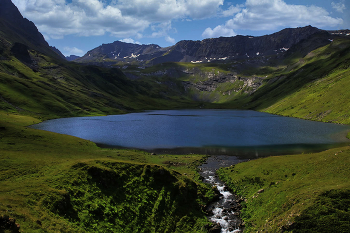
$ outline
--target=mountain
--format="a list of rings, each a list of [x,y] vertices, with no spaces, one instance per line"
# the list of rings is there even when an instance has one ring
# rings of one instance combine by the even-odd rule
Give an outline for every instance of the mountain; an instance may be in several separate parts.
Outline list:
[[[322,38],[309,49],[305,48],[307,52],[330,43],[330,41],[335,35],[311,26],[296,28],[288,28],[270,35],[256,37],[250,36],[246,36],[224,37],[208,39],[201,41],[195,41],[187,40],[181,41],[170,47],[162,48],[157,45],[140,45],[125,43],[119,41],[109,44],[102,45],[88,52],[76,62],[89,63],[93,63],[99,65],[112,65],[118,62],[135,62],[139,64],[153,65],[168,62],[189,62],[196,63],[220,61],[256,59],[262,62],[266,62],[271,58],[275,58],[281,56],[292,47],[302,41],[317,36]]]
[[[34,23],[23,17],[15,5],[9,0],[1,0],[0,3],[0,49],[5,50],[5,48],[11,47],[15,42],[23,44],[29,48],[36,50],[54,57],[59,59],[59,55],[52,51],[49,45],[45,40],[42,34],[38,30]]]
[[[350,124],[350,91],[350,38],[347,31],[329,32],[310,27],[283,30],[274,34],[261,37],[242,36],[194,41],[182,41],[171,47],[161,48],[156,45],[136,45],[119,42],[101,46],[85,55],[82,61],[90,64],[62,61],[59,51],[49,47],[33,23],[23,18],[9,0],[0,0],[0,232],[27,232],[185,232],[218,232],[207,220],[205,212],[210,200],[219,199],[214,190],[199,182],[200,178],[196,170],[206,157],[198,155],[156,155],[135,150],[101,149],[91,142],[74,137],[33,129],[27,126],[50,118],[115,114],[151,109],[210,108],[249,109],[320,121]],[[297,229],[307,232],[313,232],[310,228],[317,224],[320,228],[317,232],[342,225],[344,229],[335,232],[347,232],[349,224],[348,202],[350,183],[348,178],[350,147],[338,148],[315,155],[275,156],[263,161],[255,160],[244,163],[245,168],[230,167],[226,170],[239,177],[227,183],[250,193],[240,195],[239,202],[243,201],[245,226],[256,231],[274,232]],[[106,66],[122,63],[123,70],[97,66],[90,63]],[[180,63],[167,61],[190,61]]]
[[[68,61],[73,61],[79,58],[80,58],[80,56],[72,55],[71,55],[64,58]]]
[[[52,50],[63,59],[66,59],[66,57],[62,54],[60,50],[53,46],[50,46],[51,50]]]
[[[127,61],[132,60],[143,61],[147,61],[159,56],[162,56],[165,50],[159,46],[154,44],[148,45],[143,45],[127,43],[116,41],[114,42],[109,44],[104,44],[94,49],[89,51],[82,57],[76,60],[77,62],[88,63],[98,62],[119,61]]]

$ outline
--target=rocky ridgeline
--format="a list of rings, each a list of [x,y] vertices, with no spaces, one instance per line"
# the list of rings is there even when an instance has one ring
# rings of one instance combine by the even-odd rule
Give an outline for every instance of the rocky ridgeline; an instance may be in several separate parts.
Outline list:
[[[296,28],[287,28],[273,34],[257,37],[240,35],[232,37],[225,37],[206,39],[201,41],[183,40],[170,47],[164,48],[154,44],[148,45],[142,45],[126,43],[118,41],[108,44],[104,44],[96,48],[91,50],[82,57],[75,60],[76,62],[99,64],[103,66],[103,63],[114,61],[119,62],[134,62],[148,66],[168,62],[181,62],[204,63],[216,61],[223,62],[235,60],[243,60],[247,61],[252,59],[256,61],[264,62],[268,61],[271,57],[279,57],[286,53],[290,48],[303,41],[312,39],[312,37],[322,37],[324,40],[313,41],[312,49],[325,45],[325,43],[330,43],[331,39],[339,34],[332,33],[310,26]]]

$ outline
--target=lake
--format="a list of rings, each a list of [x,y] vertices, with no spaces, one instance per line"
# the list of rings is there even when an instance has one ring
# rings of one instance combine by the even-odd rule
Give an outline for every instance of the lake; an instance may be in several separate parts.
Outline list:
[[[145,150],[160,153],[196,153],[245,156],[265,156],[273,154],[280,154],[297,153],[322,150],[350,142],[345,138],[346,132],[350,130],[350,126],[310,121],[247,110],[157,110],[131,114],[91,117],[81,117],[57,119],[46,121],[31,127],[63,134],[67,134],[92,141],[101,146],[107,147],[130,148]]]

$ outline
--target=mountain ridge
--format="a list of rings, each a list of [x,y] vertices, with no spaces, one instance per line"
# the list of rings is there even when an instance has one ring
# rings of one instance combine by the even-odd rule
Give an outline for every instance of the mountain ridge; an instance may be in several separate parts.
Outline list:
[[[183,40],[178,42],[172,46],[163,48],[157,45],[141,45],[122,42],[118,41],[108,44],[104,44],[89,51],[85,55],[80,58],[76,59],[76,62],[85,63],[92,63],[96,65],[107,66],[111,66],[117,64],[118,62],[133,63],[150,66],[166,62],[193,62],[191,63],[221,62],[229,60],[254,59],[260,60],[260,63],[266,63],[272,58],[277,58],[281,56],[292,47],[300,42],[309,38],[313,35],[318,34],[324,38],[314,47],[317,48],[328,44],[333,38],[339,36],[334,33],[332,34],[327,31],[310,26],[296,28],[287,28],[273,34],[255,37],[238,35],[233,37],[225,37],[205,39],[201,41]]]
[[[0,23],[1,27],[0,34],[0,46],[4,49],[11,46],[11,44],[17,42],[26,45],[28,48],[36,50],[49,55],[56,58],[60,59],[60,56],[56,52],[52,51],[49,45],[42,34],[39,31],[35,24],[31,21],[23,17],[16,6],[12,2],[11,0],[0,0]]]

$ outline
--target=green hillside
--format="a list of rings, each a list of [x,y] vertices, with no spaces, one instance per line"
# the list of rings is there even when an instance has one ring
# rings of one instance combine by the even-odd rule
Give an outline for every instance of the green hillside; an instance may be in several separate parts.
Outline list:
[[[320,48],[313,51],[304,57],[291,59],[283,68],[276,73],[269,74],[262,87],[251,96],[242,98],[232,102],[233,106],[248,108],[275,114],[319,121],[350,124],[350,104],[348,100],[350,96],[348,87],[350,80],[350,39],[337,39],[329,45]]]
[[[219,172],[220,177],[228,184],[231,189],[246,200],[242,204],[243,208],[241,216],[245,222],[246,232],[330,232],[348,232],[350,225],[350,212],[349,208],[350,198],[350,183],[349,179],[350,165],[350,146],[341,148],[333,149],[318,153],[297,155],[278,156],[255,160],[238,164],[234,167],[222,168]]]
[[[241,216],[245,222],[245,232],[344,232],[348,232],[350,225],[349,217],[350,189],[349,175],[350,167],[350,147],[343,147],[318,153],[284,156],[278,156],[255,160],[239,164],[233,167],[224,168],[219,171],[220,176],[229,186],[235,192],[244,199]],[[249,108],[270,113],[312,120],[345,124],[350,124],[349,84],[350,80],[350,41],[346,39],[338,39],[329,45],[315,50],[303,57],[293,54],[282,64],[276,67],[278,72],[270,72],[262,87],[251,96],[243,95],[228,104],[232,107]],[[260,70],[255,70],[259,74],[265,74]]]
[[[26,127],[44,120],[61,117],[119,114],[150,109],[196,108],[202,104],[180,95],[167,86],[156,82],[131,81],[118,69],[111,69],[65,62],[56,57],[45,43],[35,45],[26,39],[25,32],[21,31],[15,32],[9,27],[1,27],[0,34],[0,232],[46,232],[205,232],[205,225],[209,224],[203,208],[214,196],[213,190],[200,182],[195,168],[204,160],[204,155],[189,155],[185,156],[165,155],[160,156],[140,151],[101,149],[91,142],[73,137],[33,129]],[[0,24],[6,25],[0,17]],[[166,96],[158,90],[166,91]]]
[[[350,69],[350,40],[345,38],[336,39],[327,46],[316,49],[305,56],[301,50],[303,43],[287,56],[262,66],[243,61],[199,64],[181,63],[168,63],[142,69],[131,66],[123,72],[121,70],[71,63],[59,59],[45,43],[35,44],[26,31],[13,25],[14,29],[0,18],[0,103],[0,232],[18,232],[18,222],[22,232],[206,232],[207,221],[204,208],[214,196],[214,191],[199,181],[197,166],[204,161],[205,155],[156,155],[133,150],[101,149],[91,142],[73,137],[33,129],[26,127],[47,119],[62,117],[119,114],[150,109],[199,108],[231,108],[250,109],[288,116],[320,121],[350,124],[349,87]],[[350,147],[344,147],[313,154],[273,157],[242,163],[236,166],[220,170],[220,175],[234,191],[245,199],[241,216],[246,221],[246,232],[264,231],[269,232],[285,231],[300,232],[345,232],[349,227],[349,196],[350,184],[348,180]],[[240,76],[237,80],[220,81],[217,86],[213,80],[221,74]],[[245,83],[253,84],[256,77],[261,78],[262,85],[255,90]],[[197,84],[210,86],[209,90],[195,90]],[[193,87],[186,89],[182,82],[189,82]]]
[[[198,182],[198,174],[194,171],[204,157],[199,155],[178,156],[172,155],[166,155],[160,156],[138,151],[101,149],[91,142],[77,138],[29,128],[24,126],[39,122],[36,118],[1,111],[0,116],[0,228],[0,232],[17,232],[13,219],[20,224],[21,232],[186,232],[190,230],[194,232],[205,232],[204,227],[208,223],[203,208],[214,194],[211,188]]]

